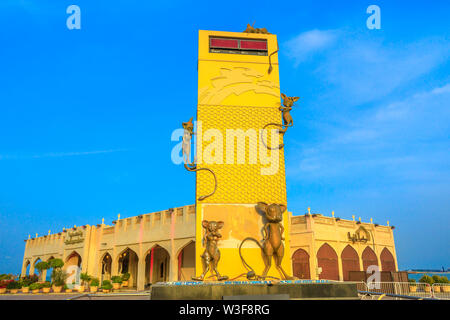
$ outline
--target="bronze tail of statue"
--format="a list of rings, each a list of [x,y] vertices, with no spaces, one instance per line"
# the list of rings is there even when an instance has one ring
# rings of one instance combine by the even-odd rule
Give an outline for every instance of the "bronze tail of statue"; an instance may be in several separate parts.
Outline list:
[[[214,189],[210,194],[204,195],[199,197],[198,200],[201,201],[211,196],[216,192],[217,188],[217,178],[215,174],[211,169],[207,168],[197,168],[197,166],[195,165],[189,164],[189,165],[185,163],[184,165],[187,170],[191,172],[203,171],[202,170],[208,171],[213,175],[214,179]]]
[[[277,50],[276,50],[273,52],[269,54],[269,64],[268,73],[269,75],[272,71],[273,70],[271,60],[271,56],[279,52],[279,48],[278,43],[277,41]]]
[[[262,131],[261,132],[261,139],[263,144],[267,149],[272,150],[276,150],[281,149],[285,146],[284,145],[283,143],[278,145],[277,147],[271,147],[269,146],[265,143],[263,133],[265,129],[269,126],[276,126],[282,128],[281,130],[278,130],[279,133],[284,134],[287,130],[288,127],[292,127],[293,126],[293,122],[289,125],[283,126],[285,125],[274,123],[269,123],[264,126]]]
[[[275,54],[280,50],[278,48],[276,51],[272,52],[269,56],[269,64],[268,73],[270,74],[272,71],[273,70],[271,60],[271,56]]]
[[[208,171],[213,175],[214,179],[214,190],[210,194],[204,195],[199,197],[198,200],[201,201],[211,196],[216,192],[217,188],[217,178],[215,174],[211,169],[207,168],[197,168],[196,161],[192,163],[189,161],[190,157],[191,149],[191,143],[192,137],[195,133],[193,132],[194,128],[193,121],[192,123],[193,117],[187,122],[183,122],[182,125],[184,130],[182,146],[182,150],[184,162],[184,166],[187,170],[191,172],[195,172],[205,170],[203,171]]]
[[[269,278],[280,280],[281,279],[267,275],[271,266],[272,257],[275,262],[275,266],[280,274],[281,278],[287,280],[292,280],[294,277],[289,276],[284,270],[281,264],[284,254],[283,234],[284,230],[282,223],[283,218],[282,215],[287,209],[286,205],[280,204],[268,204],[264,202],[258,202],[257,208],[265,214],[266,222],[263,228],[264,237],[263,238],[263,244],[260,244],[258,240],[250,237],[245,238],[241,243],[239,247],[239,254],[244,266],[248,271],[247,276],[248,279],[257,279],[257,280]],[[241,252],[242,246],[247,241],[253,241],[258,245],[261,250],[265,267],[261,275],[257,275],[254,270],[245,260]]]
[[[274,277],[265,275],[265,276],[261,275],[257,275],[253,268],[246,262],[242,254],[241,249],[243,244],[247,241],[252,241],[257,244],[262,251],[264,251],[264,249],[257,239],[250,237],[246,237],[241,243],[239,247],[239,255],[242,262],[244,266],[248,271],[246,275],[247,279],[252,280],[263,280],[266,278],[270,278],[278,280],[281,280],[278,278]]]

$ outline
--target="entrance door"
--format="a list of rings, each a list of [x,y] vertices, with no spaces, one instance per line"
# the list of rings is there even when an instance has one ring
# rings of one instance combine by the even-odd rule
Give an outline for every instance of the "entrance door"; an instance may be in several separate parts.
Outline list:
[[[301,279],[311,279],[310,274],[310,270],[309,255],[306,251],[302,249],[297,249],[294,254],[292,259],[293,267],[293,275],[298,278]]]
[[[317,254],[318,264],[319,268],[322,268],[322,271],[319,276],[319,279],[335,280],[339,281],[339,274],[338,257],[336,253],[333,248],[329,245],[325,243],[319,250]]]

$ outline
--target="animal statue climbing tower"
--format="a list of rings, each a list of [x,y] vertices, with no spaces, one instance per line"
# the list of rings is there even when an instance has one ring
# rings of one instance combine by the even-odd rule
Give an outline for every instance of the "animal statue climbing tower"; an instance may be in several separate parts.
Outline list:
[[[196,169],[205,168],[209,170],[196,170],[196,277],[202,277],[203,264],[201,253],[205,251],[204,239],[205,231],[201,221],[223,221],[220,240],[217,244],[221,254],[219,268],[221,272],[233,278],[248,272],[241,260],[239,248],[243,239],[251,237],[262,241],[264,227],[267,222],[265,216],[257,208],[258,202],[272,203],[287,207],[285,168],[282,127],[265,126],[272,123],[283,124],[281,109],[283,105],[280,89],[278,61],[278,47],[276,35],[268,33],[201,31],[199,33],[198,77],[198,101],[195,133],[197,137],[196,160]],[[261,274],[265,268],[260,246],[248,240],[241,248],[242,254],[257,274]],[[281,262],[282,269],[288,274],[292,274],[291,258],[289,242],[289,216],[287,211],[282,214],[281,226],[283,227],[284,258]],[[266,275],[280,277],[278,271],[273,264]],[[214,279],[214,273],[208,273],[204,279]]]

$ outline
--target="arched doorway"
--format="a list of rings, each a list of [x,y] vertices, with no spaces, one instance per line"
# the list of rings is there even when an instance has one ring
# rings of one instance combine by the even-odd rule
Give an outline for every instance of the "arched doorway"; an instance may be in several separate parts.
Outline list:
[[[169,281],[170,254],[163,248],[157,245],[151,249],[147,253],[145,263],[145,268],[146,276],[145,278],[146,284],[160,282]]]
[[[111,279],[112,259],[111,255],[108,253],[106,253],[101,260],[101,282],[103,282],[103,280],[109,280]]]
[[[183,248],[180,252],[178,256],[178,280],[183,281],[190,281],[192,276],[195,276],[195,242],[191,242]]]
[[[24,264],[24,269],[25,271],[23,275],[21,276],[29,276],[30,274],[31,262],[28,260],[26,260]]]
[[[75,251],[73,251],[66,259],[63,268],[67,273],[68,277],[66,281],[69,285],[73,284],[77,284],[77,286],[80,282],[81,267],[82,259],[80,255]]]
[[[81,264],[82,260],[80,255],[77,252],[73,251],[66,259],[64,266],[64,268],[66,268],[70,266],[76,266],[80,268],[81,268]]]
[[[349,281],[350,279],[350,271],[360,271],[360,268],[359,257],[356,251],[352,246],[348,245],[347,245],[342,252],[341,255],[342,264],[343,276],[344,281]]]
[[[45,281],[47,281],[51,282],[52,280],[51,281],[51,276],[53,272],[53,268],[49,268],[49,269],[44,272],[46,272]],[[52,256],[46,260],[48,261],[46,262],[51,262],[49,261],[55,258]]]
[[[129,287],[137,287],[138,267],[138,263],[139,259],[136,253],[132,249],[127,248],[119,255],[118,260],[118,267],[119,265],[118,275],[126,273],[130,273],[129,283]]]
[[[335,280],[339,280],[339,274],[338,257],[334,249],[329,245],[325,242],[320,248],[317,254],[318,263],[318,267],[323,269],[319,276],[319,279]]]
[[[382,271],[396,271],[394,258],[390,251],[386,248],[384,248],[381,253],[380,256]]]
[[[366,247],[363,252],[362,255],[363,267],[363,271],[366,272],[369,267],[369,266],[374,265],[378,266],[378,260],[375,253],[370,247]]]
[[[40,258],[36,258],[33,263],[34,269],[34,273],[35,275],[37,271],[38,272],[39,271],[35,268],[38,263],[42,261]]]
[[[298,278],[301,279],[311,279],[310,274],[310,266],[309,259],[310,257],[308,253],[303,249],[297,249],[294,253],[292,258],[293,268],[293,275]]]
[[[39,277],[39,281],[42,281],[41,277],[41,273],[40,275],[39,270],[36,269],[36,265],[43,260],[39,259],[41,258],[36,258],[33,263],[33,275],[35,275]]]

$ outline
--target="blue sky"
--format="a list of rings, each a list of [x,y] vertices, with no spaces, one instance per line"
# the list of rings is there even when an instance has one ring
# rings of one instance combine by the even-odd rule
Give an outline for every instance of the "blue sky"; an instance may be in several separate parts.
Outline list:
[[[398,261],[401,269],[450,267],[450,173],[449,162],[450,108],[450,23],[448,16],[450,5],[447,1],[259,1],[255,2],[167,1],[62,1],[2,0],[0,6],[0,190],[0,272],[19,272],[27,234],[55,232],[69,226],[100,223],[103,216],[108,224],[120,213],[125,217],[194,203],[194,176],[171,162],[170,153],[175,143],[170,141],[171,132],[195,113],[197,98],[197,50],[198,30],[242,31],[249,22],[278,35],[282,92],[303,97],[292,113],[295,125],[285,136],[288,207],[294,214],[303,214],[307,209],[329,215],[333,209],[338,217],[350,219],[352,215],[383,224],[388,220],[394,225]],[[381,30],[368,30],[366,9],[371,3],[381,7]],[[81,8],[81,30],[68,30],[66,8],[75,3]]]

